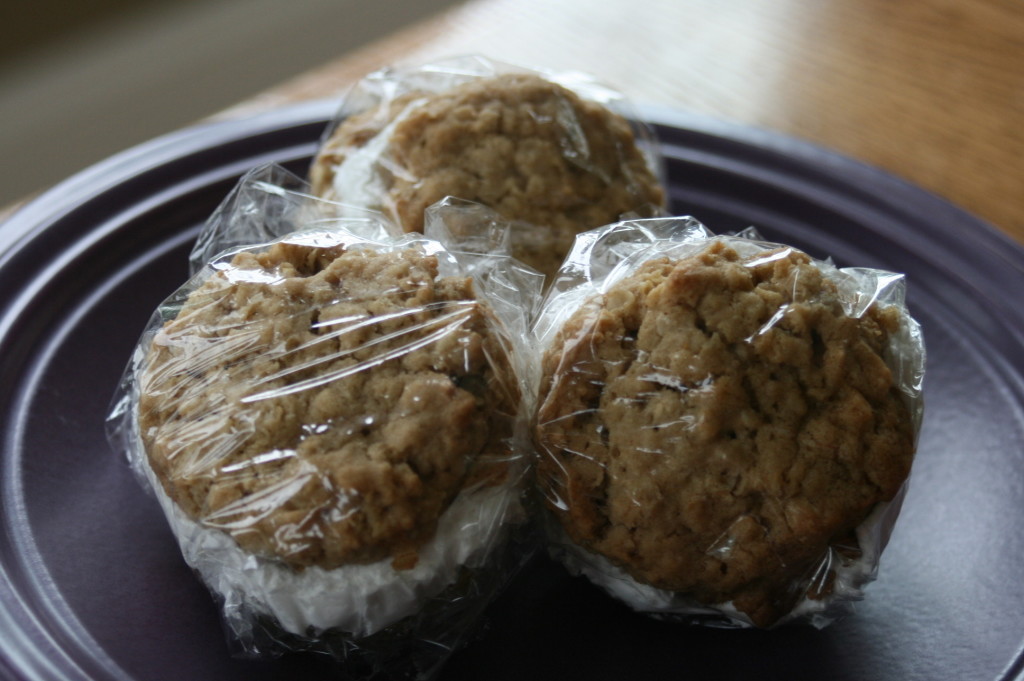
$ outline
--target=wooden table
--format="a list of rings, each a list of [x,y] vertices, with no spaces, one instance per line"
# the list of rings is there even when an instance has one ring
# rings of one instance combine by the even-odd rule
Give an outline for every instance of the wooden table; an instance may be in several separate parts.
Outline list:
[[[323,97],[340,91],[367,72],[392,63],[406,64],[461,54],[482,54],[504,61],[559,70],[582,69],[622,91],[635,102],[669,106],[776,131],[817,143],[881,168],[939,194],[1024,242],[1024,5],[1017,0],[561,0],[474,0],[295,78],[220,115],[242,115],[302,99]]]

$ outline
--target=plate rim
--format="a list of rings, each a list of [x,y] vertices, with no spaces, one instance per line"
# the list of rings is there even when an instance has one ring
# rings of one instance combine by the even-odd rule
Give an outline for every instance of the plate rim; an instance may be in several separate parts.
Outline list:
[[[222,145],[289,127],[321,124],[326,126],[339,109],[336,97],[304,101],[246,116],[205,121],[173,131],[128,148],[75,173],[19,206],[0,223],[0,263],[17,238],[44,227],[88,198],[108,190],[139,174],[157,169],[172,160],[208,149],[207,142],[215,140]],[[788,164],[809,167],[821,177],[827,168],[830,181],[849,186],[880,183],[888,190],[885,195],[899,197],[891,204],[900,205],[908,195],[918,201],[923,200],[942,208],[957,227],[967,224],[981,232],[977,236],[996,254],[1008,260],[1024,260],[1024,244],[989,222],[971,213],[950,200],[886,170],[823,145],[780,132],[664,105],[638,105],[640,119],[656,128],[659,142],[665,143],[663,132],[674,130],[756,150],[761,154],[775,156]],[[950,231],[947,223],[936,225],[944,234]],[[1024,271],[1024,262],[1019,262],[1017,268]]]

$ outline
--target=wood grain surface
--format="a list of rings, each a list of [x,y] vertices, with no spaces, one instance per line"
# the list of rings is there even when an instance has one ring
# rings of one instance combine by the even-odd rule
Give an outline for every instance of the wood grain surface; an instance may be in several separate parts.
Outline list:
[[[335,96],[363,74],[391,63],[408,64],[449,56],[477,54],[524,65],[587,71],[640,103],[664,105],[783,133],[820,144],[895,174],[948,199],[1024,243],[1024,3],[1015,0],[586,0],[474,0],[295,78],[221,114],[240,115],[302,99]]]

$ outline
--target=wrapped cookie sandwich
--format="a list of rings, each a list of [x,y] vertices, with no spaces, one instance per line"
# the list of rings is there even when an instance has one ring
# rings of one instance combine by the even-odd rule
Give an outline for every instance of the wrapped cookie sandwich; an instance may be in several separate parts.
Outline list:
[[[511,226],[513,256],[549,276],[556,271],[577,233],[619,220],[622,215],[660,215],[665,199],[660,180],[660,160],[649,129],[639,123],[622,96],[579,74],[544,73],[500,64],[479,57],[457,59],[410,69],[389,69],[370,74],[347,95],[335,123],[329,128],[309,172],[314,193],[349,206],[380,210],[407,231],[422,231],[425,208],[449,195],[482,204],[498,212]]]
[[[547,298],[534,330],[543,353],[535,437],[538,448],[537,483],[545,498],[554,551],[568,565],[638,611],[718,625],[770,627],[801,619],[823,627],[844,611],[874,576],[904,495],[920,423],[924,349],[919,327],[906,311],[902,276],[876,270],[837,268],[788,246],[740,237],[715,236],[694,220],[682,218],[630,221],[581,235]]]
[[[230,248],[206,262],[195,276],[161,306],[139,342],[111,416],[113,438],[160,501],[185,557],[222,605],[223,618],[243,654],[260,655],[307,649],[342,660],[341,673],[359,679],[378,672],[427,678],[469,632],[482,609],[524,559],[522,483],[525,463],[514,444],[525,394],[518,347],[541,279],[506,257],[478,255],[468,268],[436,239],[396,233],[383,221],[322,219],[310,197],[266,182],[266,172],[247,178],[204,235],[204,247],[244,239],[245,222],[280,221],[258,227],[263,234],[284,234],[270,242]]]

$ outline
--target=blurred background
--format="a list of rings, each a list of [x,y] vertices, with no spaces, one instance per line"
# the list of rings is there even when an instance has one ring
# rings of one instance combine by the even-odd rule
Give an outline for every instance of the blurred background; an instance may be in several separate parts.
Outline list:
[[[418,63],[452,55],[479,54],[522,65],[589,72],[637,102],[736,123],[816,143],[885,170],[948,199],[1024,240],[1024,204],[1019,186],[1024,169],[1024,2],[1020,0],[728,0],[205,0],[0,0],[0,209],[123,149],[214,115],[243,115],[305,99],[333,95],[369,71],[392,63]]]
[[[213,114],[282,81],[458,3],[447,0],[0,0],[0,207],[41,190],[110,155]]]

